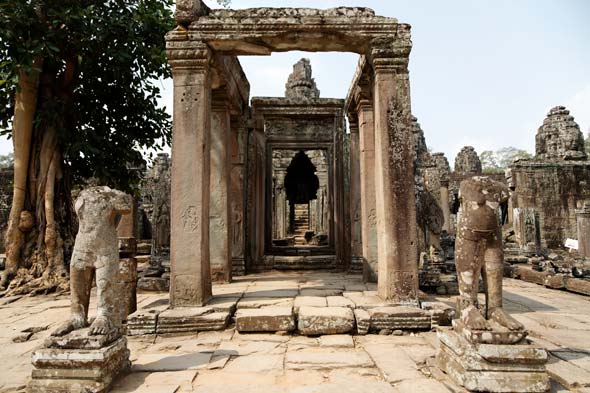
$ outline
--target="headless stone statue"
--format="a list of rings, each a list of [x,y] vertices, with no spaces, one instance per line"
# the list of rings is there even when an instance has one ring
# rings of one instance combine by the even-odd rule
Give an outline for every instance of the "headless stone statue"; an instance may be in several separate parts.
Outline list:
[[[97,315],[89,330],[89,335],[100,335],[109,334],[120,325],[120,321],[117,304],[119,264],[118,243],[116,228],[121,215],[129,213],[131,209],[131,200],[125,193],[105,187],[92,187],[82,191],[75,203],[75,207],[79,220],[79,230],[76,238],[70,266],[71,308],[71,314],[70,319],[53,332],[53,336],[63,336],[75,330],[85,328],[87,324],[88,310],[93,277],[96,274],[97,296]]]
[[[497,213],[499,204],[509,199],[509,189],[501,183],[492,180],[486,177],[474,177],[461,183],[459,194],[461,205],[457,231],[455,255],[460,294],[459,301],[459,319],[462,326],[470,331],[487,331],[494,330],[495,325],[510,332],[523,332],[525,328],[502,309],[503,252],[501,236]],[[486,310],[482,312],[478,307],[477,297],[480,275],[482,273],[486,290]],[[515,340],[520,336],[512,334],[507,336],[509,340]],[[487,335],[477,337],[486,337],[491,335]]]

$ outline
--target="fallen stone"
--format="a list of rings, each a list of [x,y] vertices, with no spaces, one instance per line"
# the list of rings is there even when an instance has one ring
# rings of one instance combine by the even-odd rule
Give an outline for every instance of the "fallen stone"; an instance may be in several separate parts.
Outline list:
[[[298,315],[298,329],[301,334],[310,335],[333,334],[347,333],[353,330],[355,323],[354,313],[349,307],[300,307]]]
[[[398,306],[394,307],[377,307],[368,309],[371,320],[369,329],[377,331],[384,329],[389,329],[393,330],[400,329],[404,330],[413,329],[431,329],[431,316],[426,312],[418,308],[402,306]]]
[[[159,313],[156,330],[157,334],[180,334],[212,330],[223,330],[228,324],[230,318],[230,314],[226,312],[215,312],[214,307],[181,307],[179,308],[169,309]]]
[[[238,309],[235,315],[236,327],[239,332],[266,332],[291,331],[295,329],[295,319],[292,307],[264,307],[266,308],[244,309]]]
[[[357,334],[364,335],[368,334],[370,327],[370,315],[366,310],[362,309],[354,309],[354,313],[356,324],[357,330]]]

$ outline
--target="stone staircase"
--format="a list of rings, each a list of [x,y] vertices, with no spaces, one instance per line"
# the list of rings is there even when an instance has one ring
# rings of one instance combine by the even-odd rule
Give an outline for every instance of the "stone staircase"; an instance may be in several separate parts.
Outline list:
[[[302,246],[307,245],[307,241],[305,239],[305,234],[309,229],[309,204],[295,204],[294,209],[293,233],[295,236],[295,246]]]

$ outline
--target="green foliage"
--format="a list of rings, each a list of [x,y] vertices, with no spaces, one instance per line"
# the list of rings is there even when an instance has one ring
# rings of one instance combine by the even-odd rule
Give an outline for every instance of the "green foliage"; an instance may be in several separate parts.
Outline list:
[[[14,99],[20,71],[33,72],[34,61],[42,58],[40,93],[35,120],[36,132],[51,128],[57,130],[65,163],[69,165],[75,184],[93,176],[101,183],[129,190],[137,180],[137,173],[128,168],[144,163],[141,151],[170,143],[172,122],[163,108],[159,108],[157,101],[160,96],[160,80],[170,76],[165,53],[164,34],[175,26],[172,14],[173,0],[0,0],[0,135],[11,134],[11,120],[14,113]]]
[[[483,173],[501,173],[512,164],[513,161],[520,159],[525,159],[532,158],[531,154],[524,150],[513,147],[505,147],[495,151],[486,150],[479,155],[482,165]]]
[[[0,155],[0,169],[5,168],[9,168],[13,166],[14,159],[13,154],[14,153],[10,153],[6,155]]]

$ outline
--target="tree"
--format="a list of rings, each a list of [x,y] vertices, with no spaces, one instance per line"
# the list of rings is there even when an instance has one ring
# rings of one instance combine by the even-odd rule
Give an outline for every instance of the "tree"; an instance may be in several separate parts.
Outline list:
[[[585,147],[586,153],[590,155],[590,128],[589,128],[585,141]]]
[[[13,166],[13,159],[14,161],[13,153],[9,153],[9,154],[0,156],[0,168],[9,168]]]
[[[12,136],[14,147],[14,180],[13,199],[5,241],[7,258],[0,285],[5,286],[10,282],[9,293],[44,292],[67,287],[67,262],[76,228],[71,198],[72,185],[84,184],[85,179],[95,178],[97,182],[132,192],[138,182],[138,174],[129,168],[144,163],[141,151],[170,141],[171,122],[164,109],[157,106],[159,95],[158,79],[170,76],[165,54],[164,34],[173,28],[172,0],[0,0],[0,88],[0,134]]]
[[[509,167],[515,160],[522,159],[527,159],[532,157],[532,155],[524,150],[513,147],[505,147],[495,151],[486,150],[480,154],[480,158],[482,165],[483,173],[503,173],[505,169]]]

